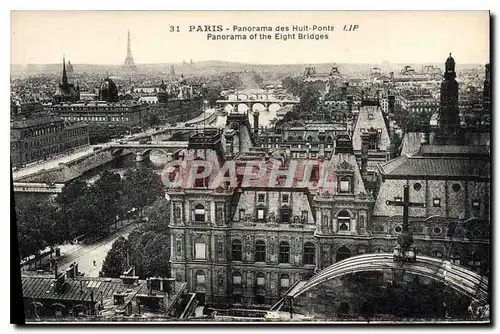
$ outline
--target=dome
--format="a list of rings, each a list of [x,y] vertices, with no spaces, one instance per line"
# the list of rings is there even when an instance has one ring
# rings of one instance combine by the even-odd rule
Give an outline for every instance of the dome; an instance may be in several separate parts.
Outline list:
[[[110,78],[106,78],[101,84],[99,90],[99,99],[103,101],[112,102],[117,102],[118,100],[118,89],[115,83]]]

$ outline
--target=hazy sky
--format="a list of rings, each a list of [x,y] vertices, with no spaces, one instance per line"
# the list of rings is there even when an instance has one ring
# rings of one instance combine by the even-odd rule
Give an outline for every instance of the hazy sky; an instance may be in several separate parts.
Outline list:
[[[60,63],[63,53],[72,63],[115,64],[123,63],[126,53],[127,30],[130,29],[133,55],[136,63],[152,63],[215,60],[268,64],[293,63],[378,63],[385,61],[396,63],[410,63],[443,62],[451,51],[457,63],[472,63],[483,64],[489,62],[489,15],[487,11],[383,12],[365,12],[361,11],[343,12],[270,12],[228,12],[90,11],[20,11],[11,13],[11,64]],[[232,30],[233,25],[246,26],[257,26],[334,25],[335,31],[329,33],[329,39],[316,41],[293,40],[285,41],[270,40],[218,41],[207,40],[204,32],[188,32],[190,25],[215,25],[220,24]],[[360,25],[356,32],[342,32],[342,26],[351,24]],[[180,26],[181,33],[169,33],[169,25]]]

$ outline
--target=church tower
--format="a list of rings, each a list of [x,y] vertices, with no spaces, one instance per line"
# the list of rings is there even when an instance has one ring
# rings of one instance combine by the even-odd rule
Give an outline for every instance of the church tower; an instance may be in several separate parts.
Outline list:
[[[127,51],[127,53],[123,67],[124,68],[130,70],[135,70],[136,68],[132,54],[130,36],[130,31],[128,31]]]
[[[450,54],[445,64],[445,68],[444,79],[441,84],[440,95],[440,120],[439,135],[441,144],[452,144],[453,138],[457,136],[460,124],[459,111],[459,83],[456,81],[455,62],[450,52]]]

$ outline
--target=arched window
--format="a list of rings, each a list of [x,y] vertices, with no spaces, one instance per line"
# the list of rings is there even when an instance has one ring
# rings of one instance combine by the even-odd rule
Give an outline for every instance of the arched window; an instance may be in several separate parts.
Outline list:
[[[200,222],[204,222],[205,220],[205,209],[203,205],[199,204],[195,206],[194,215],[194,220]]]
[[[333,141],[333,140],[332,136],[327,136],[326,139],[327,144],[328,143],[332,143]]]
[[[283,288],[289,288],[290,286],[290,279],[289,275],[285,274],[282,274],[280,280],[280,287]]]
[[[256,285],[259,286],[264,286],[265,284],[265,275],[262,273],[257,273],[256,277],[257,277],[256,281]]]
[[[258,262],[265,262],[266,260],[266,245],[264,241],[260,240],[258,240],[255,245],[255,261]]]
[[[242,285],[241,284],[242,279],[241,274],[239,271],[235,271],[237,272],[233,272],[233,285],[238,286]]]
[[[303,263],[311,265],[311,264],[315,264],[315,247],[313,243],[311,242],[306,242],[304,245],[303,259]]]
[[[196,271],[196,285],[199,286],[204,286],[205,284],[205,274],[203,270],[200,270]]]
[[[290,246],[288,242],[283,241],[283,242],[280,243],[279,248],[279,263],[289,263],[290,261]]]
[[[347,247],[343,246],[338,249],[336,255],[336,262],[338,262],[350,257],[351,256],[351,252]]]
[[[306,140],[308,141],[306,142],[312,142],[313,140],[312,136],[308,135],[310,136],[307,136]]]
[[[195,259],[206,259],[206,244],[204,239],[200,238],[197,238],[195,242],[195,253],[194,255]]]
[[[338,223],[338,230],[341,231],[350,231],[350,216],[348,212],[344,210],[338,214],[338,219],[337,217]]]
[[[239,240],[233,240],[232,243],[232,260],[235,261],[242,261],[242,242]]]

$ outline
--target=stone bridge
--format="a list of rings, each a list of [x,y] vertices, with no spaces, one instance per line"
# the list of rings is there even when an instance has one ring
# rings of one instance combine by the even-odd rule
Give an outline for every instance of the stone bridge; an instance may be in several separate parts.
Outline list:
[[[179,150],[188,148],[188,141],[166,141],[162,142],[153,142],[146,144],[141,144],[137,142],[126,142],[122,144],[113,144],[109,146],[113,156],[118,155],[122,155],[125,151],[129,151],[133,152],[136,156],[136,161],[142,161],[147,158],[152,150],[156,150],[160,151],[167,156]]]
[[[378,253],[374,254],[365,254],[348,258],[338,262],[320,271],[307,281],[299,281],[290,288],[285,294],[270,310],[275,311],[280,310],[284,303],[285,299],[292,300],[320,284],[345,275],[360,272],[391,270],[402,270],[409,273],[429,278],[442,283],[451,288],[483,304],[489,304],[489,293],[488,278],[481,275],[462,266],[454,264],[446,260],[424,256],[417,256],[416,262],[409,263],[394,262],[392,253]]]
[[[223,108],[227,108],[227,106],[230,106],[232,110],[236,110],[241,105],[245,106],[251,111],[260,111],[256,108],[260,105],[261,107],[261,111],[268,111],[273,104],[279,108],[289,105],[293,105],[297,104],[300,100],[284,99],[271,98],[259,99],[254,99],[247,97],[243,96],[242,99],[240,94],[238,100],[233,99],[221,100],[217,100],[216,103],[217,107]]]

